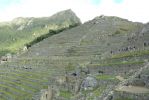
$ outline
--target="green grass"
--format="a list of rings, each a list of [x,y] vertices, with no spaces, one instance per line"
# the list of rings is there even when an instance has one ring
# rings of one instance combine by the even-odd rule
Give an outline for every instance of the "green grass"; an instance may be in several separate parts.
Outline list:
[[[9,53],[13,53],[11,51],[4,49],[6,50],[2,49],[0,51],[0,56],[3,55],[4,55],[9,52]]]
[[[103,85],[102,87],[99,87],[92,90],[88,90],[86,91],[82,90],[82,93],[87,96],[90,92],[91,93],[94,95],[88,97],[87,100],[94,100],[94,98],[100,96],[106,88],[107,87]]]
[[[17,31],[10,29],[12,33],[11,36],[10,36],[8,32],[4,30],[4,32],[2,32],[0,31],[0,56],[3,55],[5,55],[7,53],[15,53],[22,49],[23,49],[24,45],[28,44],[31,45],[32,45],[44,39],[45,38],[46,38],[53,35],[53,33],[48,33],[49,31],[48,29],[36,28],[34,29],[33,29],[30,31],[27,30]],[[58,28],[65,30],[62,28],[64,27],[60,28],[61,26],[57,28],[59,29],[54,29],[56,30],[60,29]],[[38,33],[35,37],[33,34],[33,33]],[[1,35],[5,35],[4,37]],[[2,39],[3,38],[5,39]]]
[[[33,39],[37,37],[32,35],[34,34],[32,33],[37,33],[34,31],[41,31],[41,33],[37,36],[39,36],[48,32],[48,30],[43,30],[40,28],[36,29],[38,30],[32,29],[31,31],[27,30],[17,31],[13,29],[9,28],[10,29],[5,29],[5,26],[3,30],[0,30],[0,43],[1,41],[0,46],[0,51],[4,51],[4,52],[0,54],[3,55],[7,53],[15,53],[19,50],[23,48],[24,44],[29,42],[33,40]]]
[[[24,100],[25,97],[31,98],[33,94],[41,90],[42,89],[44,89],[48,87],[48,79],[49,78],[43,79],[43,77],[37,78],[39,77],[35,75],[39,73],[37,73],[35,74],[34,72],[32,77],[27,75],[31,74],[33,74],[28,72],[26,73],[18,73],[20,72],[16,73],[12,72],[8,74],[7,77],[5,75],[4,78],[1,79],[1,82],[4,84],[0,84],[0,89],[1,89],[6,92],[5,95],[10,95],[10,98],[16,98],[12,100],[16,100],[16,99],[18,96],[19,95],[23,98],[18,100]],[[19,80],[19,84],[18,82],[15,82],[15,80]],[[5,90],[7,89],[8,91]],[[26,99],[29,100],[31,99]],[[48,77],[48,73],[47,76]],[[30,95],[31,93],[31,97]],[[12,74],[13,73],[15,74]],[[3,75],[2,76],[3,78]]]
[[[65,98],[68,99],[69,99],[73,96],[71,92],[63,90],[60,91],[60,96]]]
[[[67,66],[65,66],[65,70],[66,72],[73,71],[75,70],[75,66],[71,63],[70,64],[69,62]]]
[[[115,59],[118,58],[130,57],[139,56],[145,55],[149,55],[149,50],[140,50],[138,51],[131,51],[133,52],[129,51],[131,52],[126,52],[118,54],[112,55],[112,57],[110,57]]]
[[[97,74],[96,79],[101,80],[115,80],[117,78],[115,76],[109,75],[98,75]]]
[[[48,87],[49,81],[49,77],[51,77],[51,74],[56,71],[55,69],[47,67],[49,63],[49,60],[47,59],[43,61],[42,59],[36,59],[32,60],[24,59],[19,59],[18,61],[14,62],[7,62],[3,65],[0,66],[1,70],[0,71],[1,75],[0,81],[1,79],[0,90],[5,92],[4,97],[10,97],[8,98],[4,98],[2,99],[9,100],[9,99],[16,100],[31,100],[32,96],[38,92],[42,89],[47,89]],[[24,66],[28,67],[28,65],[31,66],[32,64],[32,69],[29,70],[17,68],[15,69],[12,67],[17,66]],[[6,68],[7,65],[10,68]],[[41,66],[43,65],[43,62],[45,66]],[[22,97],[19,97],[20,96]]]
[[[99,96],[103,93],[102,92],[107,88],[104,86],[100,87],[99,87],[93,91],[94,96],[98,97]]]
[[[0,100],[32,100],[29,98],[32,98],[32,94],[25,94],[17,95],[9,91],[1,90],[0,88],[0,92],[3,93],[2,98],[0,98]]]
[[[10,98],[14,100],[16,97],[16,96],[9,92],[3,91],[5,90],[0,90],[1,94],[2,92],[3,94],[2,98],[5,100],[7,99],[5,98]]]
[[[19,90],[10,86],[4,84],[0,84],[0,87],[4,89],[3,90],[7,91],[6,90],[6,89],[11,92],[15,95],[16,95],[19,94],[17,95],[25,94],[27,93],[21,90]]]
[[[0,81],[3,82],[3,83],[13,85],[11,86],[16,87],[24,89],[26,91],[31,91],[36,92],[38,90],[36,89],[35,89],[29,86],[25,85],[24,84],[24,83],[19,84],[21,83],[19,83],[6,80],[5,81],[4,79]]]
[[[121,32],[122,31],[118,30],[111,35],[114,35],[121,34]]]
[[[37,83],[38,82],[34,82],[25,78],[24,79],[20,79],[19,81],[20,83],[24,83],[24,84],[32,86],[37,88],[41,88],[44,87],[42,88],[46,87],[46,86],[39,82]],[[7,80],[11,81],[19,79],[12,76],[8,76],[7,79]],[[4,77],[2,81],[5,80],[6,80]]]
[[[130,98],[117,98],[119,99],[115,99],[118,100],[134,100]]]
[[[4,84],[0,84],[0,89],[3,89],[0,91],[4,91],[3,94],[5,91],[5,95],[8,95],[11,99],[14,98],[13,100],[17,100],[16,99],[18,96],[19,94],[22,98],[23,99],[19,98],[19,100],[24,100],[24,98],[29,97],[27,98],[31,98],[33,94],[41,90],[41,89],[45,89],[46,87],[46,90],[48,86],[47,82],[48,84],[48,75],[47,73],[47,78],[45,75],[44,77],[46,77],[46,79],[43,79],[43,77],[41,77],[39,79],[38,75],[36,77],[36,74],[38,74],[40,75],[40,73],[39,73],[23,72],[25,73],[21,72],[22,73],[17,72],[17,73],[12,72],[8,74],[7,77],[5,75],[4,78],[1,79],[1,82]],[[19,83],[15,82],[15,80],[19,80]],[[29,74],[33,75],[32,77],[27,75],[29,75]],[[9,91],[4,90],[6,89]],[[31,99],[26,99],[29,100]],[[3,75],[2,76],[3,78]]]

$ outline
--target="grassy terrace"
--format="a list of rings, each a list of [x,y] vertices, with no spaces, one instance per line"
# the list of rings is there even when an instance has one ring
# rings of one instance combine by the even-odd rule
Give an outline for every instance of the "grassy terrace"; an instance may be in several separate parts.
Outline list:
[[[85,96],[90,94],[88,93],[92,93],[93,94],[86,99],[89,100],[94,100],[94,98],[99,97],[103,92],[106,88],[107,87],[103,85],[101,88],[101,86],[96,88],[96,89],[86,91],[82,90],[83,95],[85,95]]]
[[[54,72],[55,74],[57,70],[53,68],[51,68],[47,65],[49,64],[47,60],[43,60],[45,61],[45,65],[43,66],[39,63],[42,62],[38,59],[39,60],[25,60],[25,59],[21,61],[19,62],[21,63],[17,62],[10,62],[3,64],[5,65],[0,65],[0,94],[3,94],[1,95],[0,96],[0,100],[32,100],[33,95],[38,92],[42,89],[47,89],[48,87],[49,82],[49,78],[51,77]],[[32,63],[32,69],[28,70],[29,69],[16,68],[14,67],[19,67],[26,66],[26,68],[31,68],[27,66],[30,64]]]
[[[98,64],[91,64],[91,66],[110,66],[123,65],[129,65],[132,64],[130,65],[137,64],[143,64],[145,62],[143,61],[132,61],[134,62],[130,61],[126,62],[121,61],[121,62],[110,63],[106,62],[108,63]]]
[[[19,96],[23,96],[22,99],[18,99],[20,100],[24,100],[25,97],[31,98],[32,97],[34,93],[38,92],[42,89],[46,88],[47,86],[44,81],[41,80],[41,82],[37,81],[36,81],[32,79],[33,80],[32,82],[26,79],[22,78],[20,80],[18,83],[13,80],[12,81],[12,78],[16,77],[14,76],[11,78],[11,77],[7,76],[9,77],[6,79],[1,79],[0,88],[0,90],[2,94],[4,93],[3,97],[4,96],[5,97],[9,97],[14,100],[18,100],[16,98]],[[10,79],[9,81],[10,77],[11,79],[11,81]],[[20,79],[15,79],[18,80]],[[5,99],[8,100],[10,99]]]
[[[71,92],[63,90],[60,91],[60,96],[66,99],[70,100],[70,99],[73,95]]]
[[[131,57],[138,56],[149,55],[149,50],[137,50],[139,51],[126,52],[113,55],[112,54],[112,58],[115,58],[113,59],[118,58]]]
[[[115,80],[117,78],[115,76],[107,75],[98,75],[97,74],[96,79],[103,80]]]

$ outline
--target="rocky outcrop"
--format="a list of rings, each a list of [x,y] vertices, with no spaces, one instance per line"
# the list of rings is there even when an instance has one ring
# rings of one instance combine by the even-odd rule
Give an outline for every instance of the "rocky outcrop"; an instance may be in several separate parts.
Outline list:
[[[55,27],[54,26],[66,28],[66,27],[80,25],[81,23],[80,19],[78,18],[74,12],[70,9],[67,10],[61,11],[49,17],[36,18],[32,17],[25,18],[21,17],[16,18],[10,22],[12,24],[17,26],[17,29],[18,31],[26,29],[28,30],[28,29],[37,27],[41,27],[45,28],[45,27],[50,29],[57,28]],[[60,26],[61,25],[63,26]]]
[[[90,76],[86,77],[83,81],[81,85],[81,88],[84,90],[91,90],[95,89],[98,85],[98,83],[96,79],[93,77]]]

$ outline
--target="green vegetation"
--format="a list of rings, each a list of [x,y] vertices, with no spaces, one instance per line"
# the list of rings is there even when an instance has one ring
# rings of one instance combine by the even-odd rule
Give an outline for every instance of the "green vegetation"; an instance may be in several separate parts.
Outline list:
[[[103,87],[99,87],[93,91],[94,96],[96,96],[97,97],[101,95],[102,93],[106,88],[106,86],[101,86]]]
[[[8,62],[3,65],[3,67],[1,64],[0,69],[1,67],[0,73],[5,73],[1,75],[2,79],[1,77],[0,90],[0,92],[3,93],[3,99],[6,100],[12,99],[13,100],[31,100],[31,99],[35,93],[39,92],[42,89],[47,89],[49,80],[48,80],[51,75],[52,70],[44,70],[44,68],[42,67],[36,71],[37,70],[20,70],[19,68],[15,69],[12,70],[13,66],[7,69],[5,69],[9,64],[12,65],[24,66],[24,65],[28,64],[32,64],[32,66],[36,66],[34,68],[36,69],[37,66],[40,66],[39,63],[34,63],[40,61],[39,59],[37,60],[33,60],[24,59],[20,60],[20,63],[16,62]]]
[[[51,36],[59,33],[67,29],[73,28],[74,27],[78,25],[79,24],[75,24],[73,25],[69,25],[68,27],[64,28],[62,28],[54,30],[50,29],[48,33],[41,35],[40,36],[35,38],[35,39],[25,45],[28,47],[30,47],[35,44]]]
[[[71,10],[67,10],[58,13],[50,17],[36,18],[17,18],[7,23],[0,23],[0,56],[4,55],[8,53],[17,53],[17,52],[22,50],[25,45],[29,46],[27,47],[31,46],[36,43],[41,41],[46,38],[50,36],[58,33],[62,31],[71,27],[74,27],[81,24],[80,20],[77,17]]]
[[[66,73],[70,71],[74,71],[75,70],[75,66],[71,63],[68,63],[68,64],[65,68]]]
[[[117,98],[119,99],[115,99],[118,100],[134,100],[130,98]]]
[[[110,75],[106,75],[102,74],[104,75],[98,75],[97,74],[96,79],[101,80],[115,80],[117,78],[114,76]]]
[[[10,53],[14,54],[15,53],[8,50],[2,50],[1,48],[0,52],[0,56],[7,54],[5,53]]]
[[[62,90],[60,92],[60,96],[70,100],[71,97],[73,96],[71,92]]]
[[[106,88],[107,87],[103,85],[102,87],[99,87],[93,90],[89,90],[85,91],[83,89],[82,93],[85,95],[89,95],[89,93],[92,93],[92,96],[90,96],[86,99],[89,100],[94,100],[94,98],[100,96],[102,93]]]
[[[10,33],[7,33],[10,31],[6,32],[8,31],[4,29],[2,30],[0,30],[0,36],[1,34],[0,40],[1,44],[0,42],[0,55],[5,55],[7,53],[14,53],[19,52],[17,51],[23,49],[23,46],[26,45],[29,47],[36,43],[41,41],[46,38],[48,38],[48,37],[58,33],[68,28],[64,28],[61,26],[60,25],[57,29],[51,30],[39,27],[40,28],[34,28],[31,30],[27,30],[25,29],[21,31],[17,31],[12,29],[8,29],[12,31]]]
[[[24,44],[27,43],[32,40],[38,36],[40,36],[42,34],[47,33],[45,32],[49,30],[47,29],[37,28],[30,30],[25,29],[21,31],[18,31],[13,28],[4,29],[6,28],[4,26],[3,29],[0,30],[0,50],[1,54],[0,52],[1,55],[5,55],[7,53],[15,53],[22,48],[23,48]],[[37,35],[32,35],[35,33]]]
[[[121,33],[118,29],[117,31],[112,34],[114,35],[121,34]]]

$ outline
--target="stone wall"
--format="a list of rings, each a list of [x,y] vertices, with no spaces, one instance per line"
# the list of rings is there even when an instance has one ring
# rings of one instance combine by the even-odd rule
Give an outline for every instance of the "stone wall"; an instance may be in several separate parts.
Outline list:
[[[41,93],[40,100],[52,100],[53,95],[53,91],[51,87],[48,87],[48,89],[45,89],[41,90]]]

